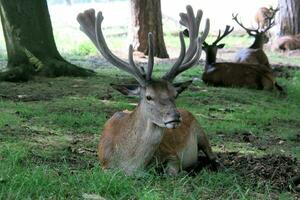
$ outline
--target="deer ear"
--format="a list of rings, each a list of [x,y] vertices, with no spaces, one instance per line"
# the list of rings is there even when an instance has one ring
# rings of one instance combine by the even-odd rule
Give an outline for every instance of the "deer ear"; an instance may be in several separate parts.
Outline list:
[[[189,80],[189,81],[177,83],[174,83],[173,85],[175,88],[177,92],[177,96],[186,89],[188,88],[188,87],[192,82],[192,80]]]
[[[137,84],[110,84],[110,86],[114,89],[118,91],[124,95],[129,96],[139,96],[140,94],[140,86]]]
[[[225,44],[223,43],[216,46],[218,47],[216,48],[220,49],[224,48]]]

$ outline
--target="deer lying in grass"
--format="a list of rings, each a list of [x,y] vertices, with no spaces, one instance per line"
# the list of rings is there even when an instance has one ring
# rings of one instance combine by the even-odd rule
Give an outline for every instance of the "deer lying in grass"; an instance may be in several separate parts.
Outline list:
[[[284,51],[289,50],[293,50],[300,49],[300,34],[296,34],[298,35],[288,35],[279,37],[273,41],[272,46],[272,50],[282,50]]]
[[[226,28],[222,36],[220,30],[216,40],[210,45],[205,42],[203,44],[203,49],[206,53],[206,57],[205,68],[202,76],[202,80],[207,84],[218,86],[240,86],[261,89],[265,89],[269,90],[274,88],[274,87],[280,91],[283,91],[282,87],[278,85],[270,69],[264,65],[252,64],[245,63],[225,62],[216,62],[217,49],[224,48],[225,44],[218,44],[224,37],[232,32],[233,28],[230,29],[230,26],[226,26]]]
[[[264,19],[268,21],[268,25],[264,25],[264,26],[263,30],[258,27],[257,29],[250,29],[245,27],[237,18],[238,14],[234,15],[233,13],[233,20],[244,29],[245,29],[249,36],[251,36],[255,38],[254,42],[253,43],[250,47],[242,49],[239,51],[237,53],[234,60],[235,62],[244,63],[248,63],[259,64],[264,65],[270,68],[271,68],[269,62],[268,58],[263,49],[263,45],[269,41],[269,39],[266,34],[269,29],[274,26],[275,22],[274,17],[276,13],[277,12],[272,12],[274,13]]]
[[[258,29],[264,29],[269,26],[270,26],[270,21],[269,19],[275,16],[276,12],[279,11],[279,8],[274,9],[272,6],[269,8],[263,7],[259,8],[255,15],[254,21],[258,24]]]
[[[118,68],[127,72],[135,78],[139,85],[113,85],[113,88],[126,95],[136,95],[140,97],[140,101],[137,107],[131,112],[116,112],[106,123],[100,139],[98,150],[98,155],[103,169],[112,168],[122,169],[128,175],[142,169],[149,164],[149,162],[155,158],[161,163],[166,163],[166,173],[176,175],[180,169],[184,169],[197,163],[198,149],[202,149],[212,163],[216,164],[216,157],[213,153],[208,139],[200,125],[191,113],[183,109],[177,109],[175,103],[175,98],[189,86],[192,81],[171,84],[177,75],[195,65],[198,61],[202,50],[201,46],[209,31],[209,21],[207,20],[204,32],[202,36],[198,38],[199,27],[202,16],[202,10],[198,11],[195,18],[192,7],[187,6],[187,13],[180,13],[181,20],[180,23],[188,28],[191,33],[189,48],[186,50],[182,32],[180,35],[181,51],[178,59],[169,71],[161,79],[157,80],[152,79],[153,61],[153,49],[152,34],[148,34],[148,46],[149,50],[148,61],[148,67],[145,74],[144,69],[137,66],[133,60],[133,50],[131,45],[129,48],[129,62],[125,62],[112,53],[107,46],[101,28],[101,24],[103,20],[102,13],[98,13],[97,18],[95,18],[95,11],[91,9],[79,14],[77,19],[81,26],[81,30],[87,35],[106,59]]]

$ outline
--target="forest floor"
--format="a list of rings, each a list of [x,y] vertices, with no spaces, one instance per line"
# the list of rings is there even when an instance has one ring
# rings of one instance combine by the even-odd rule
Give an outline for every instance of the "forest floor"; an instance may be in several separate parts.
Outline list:
[[[274,91],[265,91],[242,88],[219,88],[207,86],[201,82],[202,64],[182,74],[177,80],[195,79],[194,83],[177,99],[177,105],[192,112],[203,127],[211,141],[213,149],[218,155],[225,168],[217,172],[208,169],[205,158],[201,153],[198,167],[192,171],[180,173],[178,177],[168,177],[151,168],[147,169],[142,176],[128,177],[118,171],[101,171],[96,154],[98,141],[105,122],[114,112],[127,109],[133,109],[139,99],[125,97],[111,89],[109,83],[124,83],[133,81],[128,75],[116,69],[102,59],[94,57],[86,57],[70,58],[71,62],[96,70],[98,76],[86,78],[40,78],[24,83],[0,82],[0,199],[99,199],[103,198],[108,199],[299,199],[300,195],[289,184],[290,178],[300,174],[300,70],[296,66],[300,66],[299,57],[280,53],[269,53],[279,83],[287,92],[287,96],[283,96]],[[159,60],[153,74],[158,77],[169,68],[170,60]],[[221,52],[223,60],[231,57],[233,50],[229,49]]]

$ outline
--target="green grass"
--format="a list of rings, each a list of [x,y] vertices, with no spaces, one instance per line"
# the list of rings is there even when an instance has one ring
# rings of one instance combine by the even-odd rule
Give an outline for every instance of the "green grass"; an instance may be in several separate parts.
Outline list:
[[[124,73],[114,69],[104,68],[96,77],[88,78],[69,78],[65,77],[52,79],[41,78],[25,83],[0,83],[0,94],[9,98],[0,100],[0,199],[82,199],[85,194],[95,194],[110,199],[271,199],[275,197],[282,199],[293,199],[295,194],[284,190],[280,191],[273,188],[271,183],[265,183],[242,176],[236,171],[228,169],[218,172],[213,172],[204,169],[195,176],[189,176],[185,172],[174,178],[159,174],[150,168],[141,176],[128,177],[117,171],[102,171],[99,166],[96,155],[96,146],[105,121],[116,111],[133,108],[138,99],[125,97],[110,89],[109,83],[121,83],[131,81],[130,77]],[[220,88],[208,87],[198,80],[184,93],[178,98],[177,105],[187,109],[195,115],[207,133],[212,142],[213,148],[216,152],[239,152],[243,155],[251,155],[258,156],[276,154],[288,155],[300,159],[299,146],[294,140],[299,131],[300,119],[300,71],[290,70],[291,79],[279,78],[279,82],[286,88],[288,93],[288,97],[280,97],[276,92],[260,91],[243,88]],[[256,144],[246,143],[235,138],[245,132],[249,132],[258,137],[259,142],[266,145],[266,149],[262,150]],[[200,77],[200,71],[198,67],[183,74],[177,79],[186,80],[195,77]],[[168,66],[160,65],[155,68],[155,75],[160,76]],[[279,145],[277,141],[269,142],[271,136],[279,138],[285,142]],[[17,95],[26,95],[27,100],[21,101]]]

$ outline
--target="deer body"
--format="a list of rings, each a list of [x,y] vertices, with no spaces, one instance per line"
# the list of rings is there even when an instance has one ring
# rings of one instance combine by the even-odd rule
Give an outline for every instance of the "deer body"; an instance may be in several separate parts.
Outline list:
[[[259,64],[267,66],[270,68],[270,64],[267,56],[262,48],[255,49],[249,48],[245,48],[240,50],[239,50],[236,55],[234,59],[234,62],[241,63],[246,63]]]
[[[202,80],[207,84],[217,86],[230,86],[247,87],[259,89],[273,89],[275,86],[280,92],[283,89],[277,84],[270,68],[264,65],[245,63],[224,62],[220,63],[216,62],[216,58],[217,52],[219,48],[223,48],[226,44],[217,44],[227,35],[234,30],[229,28],[231,27],[226,25],[226,29],[221,37],[221,31],[219,31],[219,34],[216,40],[210,45],[205,42],[203,44],[203,48],[206,53],[206,60],[205,67],[204,71],[202,75]]]
[[[202,80],[207,84],[215,86],[226,86],[233,87],[231,86],[246,87],[260,89],[266,89],[268,90],[273,89],[275,82],[273,74],[272,76],[272,71],[268,70],[264,65],[251,64],[245,63],[240,63],[224,62],[222,63],[217,63],[209,65],[205,71],[202,76]]]
[[[275,50],[283,50],[283,51],[287,50],[291,50],[300,49],[300,34],[296,35],[289,35],[280,37],[275,40],[272,45],[272,49]]]
[[[179,126],[174,129],[163,128],[154,124],[151,120],[141,119],[139,113],[141,108],[139,105],[132,113],[116,113],[106,124],[99,143],[98,152],[99,158],[104,169],[111,168],[118,166],[124,170],[127,174],[131,174],[136,171],[144,168],[153,160],[153,156],[161,163],[167,163],[167,170],[171,173],[177,173],[180,169],[184,169],[192,166],[196,164],[198,160],[198,152],[201,148],[205,152],[212,161],[215,157],[211,150],[210,144],[204,132],[192,114],[185,110],[179,109],[182,120]],[[116,127],[119,123],[122,128],[120,132],[120,127]],[[137,116],[141,120],[136,120]]]
[[[131,112],[119,112],[114,114],[106,123],[99,142],[98,149],[98,155],[103,169],[112,168],[122,169],[126,174],[131,175],[137,171],[141,170],[156,158],[160,163],[165,164],[167,173],[174,175],[178,173],[180,169],[191,166],[197,162],[198,149],[202,149],[212,163],[215,164],[216,157],[212,152],[209,142],[200,126],[192,114],[187,111],[177,109],[175,103],[175,98],[193,82],[189,81],[178,83],[172,83],[177,75],[195,65],[198,61],[201,55],[201,46],[209,31],[209,22],[207,19],[204,31],[201,37],[198,37],[200,24],[202,16],[202,12],[200,9],[195,16],[192,7],[187,5],[187,13],[180,13],[181,18],[180,22],[183,26],[187,27],[191,33],[189,46],[186,50],[182,31],[179,35],[180,37],[181,48],[179,57],[172,67],[161,79],[155,80],[152,79],[152,73],[154,62],[152,33],[148,34],[148,65],[146,70],[142,67],[137,66],[133,60],[133,49],[131,45],[129,48],[128,62],[120,59],[110,51],[105,41],[101,28],[103,17],[101,12],[99,12],[96,19],[94,10],[88,10],[78,15],[77,19],[81,26],[81,28],[92,41],[105,58],[115,66],[131,74],[139,84],[121,85],[112,85],[112,87],[125,95],[132,95],[139,96],[140,101],[137,107]]]

